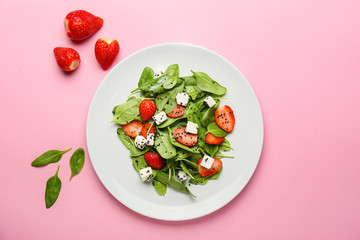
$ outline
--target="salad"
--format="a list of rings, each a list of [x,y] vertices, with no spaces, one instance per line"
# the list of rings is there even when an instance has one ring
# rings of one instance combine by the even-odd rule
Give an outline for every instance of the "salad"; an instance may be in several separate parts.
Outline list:
[[[193,196],[188,187],[192,184],[205,184],[210,180],[217,179],[222,169],[222,158],[233,158],[233,156],[228,156],[223,153],[232,149],[230,143],[225,137],[234,130],[235,122],[234,112],[229,105],[220,106],[220,101],[227,90],[205,73],[192,71],[192,75],[180,77],[178,64],[172,64],[164,71],[155,72],[151,67],[145,67],[138,83],[138,88],[132,91],[127,101],[113,108],[114,117],[112,122],[121,125],[117,129],[117,134],[124,145],[129,149],[133,167],[139,173],[140,179],[144,182],[151,182],[158,194],[165,195],[168,187]]]

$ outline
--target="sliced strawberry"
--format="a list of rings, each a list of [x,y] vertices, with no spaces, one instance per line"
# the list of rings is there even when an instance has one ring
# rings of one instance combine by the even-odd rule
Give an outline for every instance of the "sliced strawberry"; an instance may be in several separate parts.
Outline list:
[[[104,70],[107,70],[111,65],[114,61],[120,50],[120,47],[118,41],[114,39],[103,38],[99,39],[98,39],[95,45],[95,55],[98,62]]]
[[[148,99],[145,99],[140,103],[139,108],[140,115],[143,121],[147,121],[153,116],[156,111],[156,104],[152,101]]]
[[[235,118],[233,110],[229,107],[229,106],[225,105],[215,111],[215,121],[218,126],[222,129],[227,132],[232,132],[234,128],[235,122]]]
[[[192,134],[185,131],[186,127],[182,127],[180,128],[176,128],[173,132],[173,134],[176,140],[182,144],[188,146],[194,146],[197,142],[197,134]]]
[[[172,118],[176,118],[181,117],[184,113],[184,107],[180,105],[177,105],[171,112],[166,115]]]
[[[129,123],[124,125],[121,125],[125,133],[129,136],[134,138],[140,134],[143,127],[143,123],[137,120],[134,120]]]
[[[103,19],[83,10],[76,10],[67,14],[67,15],[64,20],[64,25],[67,36],[73,40],[82,40],[86,39],[92,35],[102,27],[103,23]]]
[[[202,158],[198,160],[198,162],[199,174],[204,177],[209,176],[211,176],[218,172],[219,170],[222,166],[222,161],[219,159],[214,157],[214,162],[211,167],[212,168],[208,169],[200,165],[202,160]]]
[[[206,138],[206,143],[214,145],[222,143],[224,141],[225,137],[217,137],[211,133],[209,133],[211,132],[207,133]]]
[[[149,164],[148,165],[154,169],[160,169],[165,165],[165,161],[164,160],[158,153],[154,152],[148,152],[144,154],[145,161]]]
[[[145,138],[147,138],[147,134],[148,132],[150,133],[154,133],[152,134],[156,135],[156,129],[153,125],[150,130],[149,132],[149,129],[151,125],[150,123],[146,123],[143,127],[140,134]]]

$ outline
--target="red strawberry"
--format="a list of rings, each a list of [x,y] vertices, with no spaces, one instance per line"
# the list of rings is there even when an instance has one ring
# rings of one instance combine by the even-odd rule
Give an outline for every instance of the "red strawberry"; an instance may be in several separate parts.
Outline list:
[[[176,118],[181,117],[184,113],[184,107],[180,105],[177,105],[171,112],[166,115],[172,118]]]
[[[206,138],[206,143],[214,145],[222,143],[224,141],[225,137],[217,137],[211,133],[209,133],[211,132],[207,133]]]
[[[154,169],[160,169],[165,165],[165,161],[164,160],[158,153],[154,152],[148,152],[144,154],[145,161],[146,161],[148,165]]]
[[[208,169],[200,165],[202,158],[200,159],[199,160],[197,164],[198,164],[198,166],[199,170],[198,170],[200,175],[204,177],[209,176],[211,176],[218,172],[219,170],[222,166],[222,161],[219,159],[214,157],[214,162],[211,167],[212,168]]]
[[[75,50],[71,48],[57,47],[53,49],[57,63],[62,70],[67,71],[72,71],[76,69],[79,65],[81,61],[79,53]]]
[[[186,127],[182,127],[180,128],[176,128],[173,132],[173,134],[176,140],[182,144],[188,146],[194,146],[197,142],[197,135],[195,134],[188,133],[185,131]]]
[[[156,129],[153,125],[150,130],[149,132],[149,129],[151,125],[150,123],[146,123],[143,127],[140,134],[145,138],[147,138],[147,133],[150,132],[148,133],[153,133],[155,136],[156,132]]]
[[[77,10],[69,13],[67,15],[64,20],[64,25],[67,36],[73,40],[83,40],[88,38],[89,37],[101,28],[103,24],[103,19],[83,10]]]
[[[222,129],[227,132],[232,132],[235,124],[235,118],[233,110],[229,107],[229,106],[225,105],[215,111],[215,121],[218,126]]]
[[[114,61],[120,50],[120,47],[118,41],[114,39],[103,38],[99,39],[98,39],[95,45],[95,55],[98,62],[104,70],[107,70],[111,65]]]
[[[129,136],[134,138],[140,134],[143,127],[143,123],[137,120],[134,120],[129,123],[124,125],[121,125],[125,133]]]
[[[139,108],[140,115],[143,121],[147,121],[148,120],[153,116],[156,111],[156,104],[152,101],[148,99],[145,99],[140,103]]]

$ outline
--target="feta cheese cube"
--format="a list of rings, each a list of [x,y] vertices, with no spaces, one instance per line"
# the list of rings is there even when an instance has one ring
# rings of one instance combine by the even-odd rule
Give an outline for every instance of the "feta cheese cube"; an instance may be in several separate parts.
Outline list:
[[[208,169],[210,169],[214,162],[214,159],[211,157],[207,155],[204,155],[202,160],[200,164],[202,166]]]
[[[189,101],[189,95],[186,93],[177,93],[176,98],[176,100],[178,105],[187,106],[187,105]]]
[[[164,71],[160,69],[161,70],[157,70],[154,75],[154,78],[157,78],[163,75],[164,73]]]
[[[142,181],[146,181],[152,174],[152,170],[151,167],[147,167],[147,168],[140,169],[139,174],[141,178]]]
[[[197,134],[198,130],[199,126],[198,128],[198,124],[194,123],[190,121],[188,121],[187,124],[185,131],[189,133],[196,134]]]
[[[135,142],[135,146],[141,150],[145,148],[146,146],[147,141],[143,136],[139,135],[137,137],[136,135]]]
[[[159,125],[164,122],[167,118],[167,116],[164,111],[162,111],[152,117],[157,125]]]
[[[210,108],[216,104],[216,101],[210,96],[209,96],[204,99],[204,100]]]
[[[147,133],[147,145],[149,146],[153,146],[154,144],[154,140],[155,138],[153,133]]]
[[[178,178],[180,181],[184,181],[187,180],[188,177],[187,174],[183,171],[182,170],[178,172]]]

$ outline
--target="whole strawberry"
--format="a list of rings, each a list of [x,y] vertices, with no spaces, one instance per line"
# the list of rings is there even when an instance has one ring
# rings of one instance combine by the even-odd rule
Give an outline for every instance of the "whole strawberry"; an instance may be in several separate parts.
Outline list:
[[[75,50],[71,48],[57,47],[53,49],[58,66],[63,70],[69,72],[75,70],[79,65],[81,61],[79,53]]]
[[[103,19],[83,10],[76,10],[67,14],[67,15],[64,20],[64,25],[67,36],[73,40],[83,40],[88,38],[101,28],[103,24]]]
[[[156,104],[152,101],[148,99],[145,99],[140,103],[139,108],[140,115],[143,121],[147,121],[153,116],[156,111]]]
[[[120,51],[120,47],[118,41],[114,39],[102,38],[98,39],[95,45],[95,55],[98,62],[104,70],[107,70],[111,65]]]
[[[145,161],[149,164],[148,165],[154,169],[160,169],[165,165],[165,161],[164,160],[158,153],[154,152],[148,152],[144,154]]]

